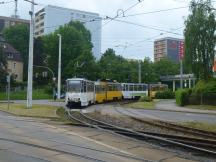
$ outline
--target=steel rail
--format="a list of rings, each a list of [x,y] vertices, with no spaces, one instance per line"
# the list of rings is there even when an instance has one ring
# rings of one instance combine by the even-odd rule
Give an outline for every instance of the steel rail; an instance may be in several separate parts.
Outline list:
[[[79,122],[89,127],[94,128],[101,130],[107,131],[111,133],[114,133],[116,136],[116,133],[112,131],[106,129],[101,126],[101,128],[99,125],[95,124],[91,124],[83,120],[79,119],[78,118],[73,116],[74,115],[71,115],[70,111],[67,111],[69,117],[73,120],[77,122]],[[135,156],[131,155],[124,154],[123,156],[126,157],[137,160],[145,162],[156,162],[156,161],[145,159]]]
[[[89,117],[90,116],[87,116],[81,112],[80,111],[80,115],[90,121],[90,124],[89,122],[85,122],[89,126],[97,128],[101,126],[99,125],[104,125],[109,127],[113,127],[116,130],[128,132],[130,135],[131,133],[133,134],[141,137],[145,139],[155,140],[159,142],[162,142],[177,146],[179,146],[188,149],[195,150],[193,151],[198,151],[204,153],[210,154],[216,156],[216,152],[211,150],[206,149],[194,146],[193,146],[179,142],[172,140],[161,137],[153,136],[155,135],[150,135],[143,133],[137,132],[133,130],[128,129],[117,126],[103,122]],[[92,124],[92,122],[94,122],[97,124]],[[83,122],[83,121],[84,120],[80,121]]]
[[[185,133],[198,136],[201,137],[215,139],[216,141],[216,133],[214,132],[207,131],[194,128],[184,126],[168,122],[159,120],[149,121],[151,120],[146,120],[136,117],[127,114],[121,111],[115,107],[114,106],[115,111],[116,111],[121,114],[126,116],[130,117],[130,118],[140,122],[146,123],[150,125],[154,125],[158,127],[166,128],[166,129],[178,131],[182,133]],[[126,109],[123,111],[126,111],[130,113],[135,115],[139,115],[140,114],[136,113],[130,111]]]

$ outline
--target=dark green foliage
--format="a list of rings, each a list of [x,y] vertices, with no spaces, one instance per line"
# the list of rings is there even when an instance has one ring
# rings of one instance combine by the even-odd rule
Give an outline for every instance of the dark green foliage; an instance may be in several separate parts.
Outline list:
[[[179,64],[167,58],[163,58],[165,59],[161,59],[160,61],[154,63],[154,68],[155,72],[157,75],[157,77],[169,75],[174,75],[179,74],[179,70],[180,68]]]
[[[208,81],[202,80],[199,81],[195,86],[192,91],[194,95],[195,94],[199,94],[203,93],[201,94],[212,93],[216,93],[216,79],[214,78],[212,78],[212,79]]]
[[[143,96],[138,100],[141,102],[151,102],[152,100],[152,98],[148,96]]]
[[[185,38],[185,65],[187,65],[187,69],[188,69],[194,73],[198,79],[202,79],[207,80],[213,76],[212,68],[213,66],[215,54],[216,36],[215,37],[216,25],[215,16],[214,12],[215,12],[212,8],[211,0],[197,0],[199,1],[192,0],[190,8],[191,14],[190,14],[185,22],[186,28],[184,32]]]
[[[133,82],[137,83],[138,81],[138,70],[139,62],[135,60],[128,60],[124,58],[121,56],[116,55],[114,50],[112,49],[107,49],[98,63],[101,70],[100,73],[100,77],[102,78],[106,78],[118,80],[120,82]],[[145,58],[144,60],[140,62],[142,75],[141,81],[145,83],[149,83],[156,82],[160,81],[160,76],[163,75],[171,75],[178,74],[179,72],[179,65],[176,63],[170,60],[166,59],[162,59],[161,61],[153,63],[149,58]]]
[[[55,74],[57,74],[58,62],[58,39],[59,41],[57,34],[61,34],[62,36],[62,80],[76,76],[79,77],[84,77],[90,79],[95,80],[97,73],[97,69],[95,63],[95,59],[92,54],[92,48],[90,32],[86,29],[82,23],[78,22],[71,22],[67,25],[62,26],[53,33],[45,36],[43,37],[42,38],[44,45],[44,50],[46,57],[47,62],[49,67],[54,70]]]
[[[188,104],[188,97],[190,96],[191,92],[191,90],[189,89],[181,89],[177,90],[175,94],[176,98],[176,103],[180,106],[186,106],[184,105]]]
[[[175,93],[174,92],[170,90],[165,90],[167,91],[162,91],[156,92],[155,98],[158,99],[174,99],[175,97]]]
[[[0,89],[4,87],[6,85],[6,81],[7,71],[6,72],[7,66],[7,62],[5,54],[3,52],[3,44],[0,44]]]
[[[3,32],[4,37],[7,43],[8,43],[14,47],[15,49],[21,53],[24,63],[24,80],[28,79],[27,78],[28,62],[29,40],[29,27],[27,25],[21,24],[17,24],[19,25],[11,26],[9,28],[5,28]]]

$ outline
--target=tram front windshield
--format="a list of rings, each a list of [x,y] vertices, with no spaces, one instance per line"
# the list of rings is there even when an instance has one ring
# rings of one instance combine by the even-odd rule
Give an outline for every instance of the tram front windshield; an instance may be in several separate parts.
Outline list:
[[[67,88],[68,92],[77,92],[77,93],[81,92],[81,81],[69,80],[67,83]]]

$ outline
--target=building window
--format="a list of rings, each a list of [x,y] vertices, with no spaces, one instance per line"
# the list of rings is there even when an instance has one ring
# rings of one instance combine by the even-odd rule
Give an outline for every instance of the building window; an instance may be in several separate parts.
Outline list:
[[[7,55],[9,59],[13,59],[13,54],[12,53],[8,53]]]

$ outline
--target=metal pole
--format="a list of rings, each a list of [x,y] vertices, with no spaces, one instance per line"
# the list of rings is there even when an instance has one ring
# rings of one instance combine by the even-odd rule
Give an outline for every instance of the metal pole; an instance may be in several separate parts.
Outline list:
[[[10,105],[10,73],[7,77],[8,86],[7,90],[8,102],[8,106],[7,107],[9,111]]]
[[[141,82],[141,62],[139,60],[139,64],[138,69],[139,69],[138,72],[139,78],[138,79],[140,84]]]
[[[59,55],[58,70],[58,87],[57,94],[58,92],[57,98],[60,99],[61,87],[61,46],[62,38],[60,34],[58,34],[59,38]]]
[[[32,106],[32,88],[33,84],[32,86],[33,80],[33,48],[34,44],[33,46],[34,40],[33,41],[34,37],[34,0],[32,0],[31,3],[31,11],[29,12],[31,17],[30,26],[30,30],[29,47],[29,52],[28,69],[28,80],[27,97],[27,108],[31,108]]]
[[[17,11],[17,0],[15,0],[15,11],[14,15],[15,13],[14,17],[17,18],[18,18]]]
[[[180,87],[182,90],[183,86],[183,67],[182,58],[180,61]]]

